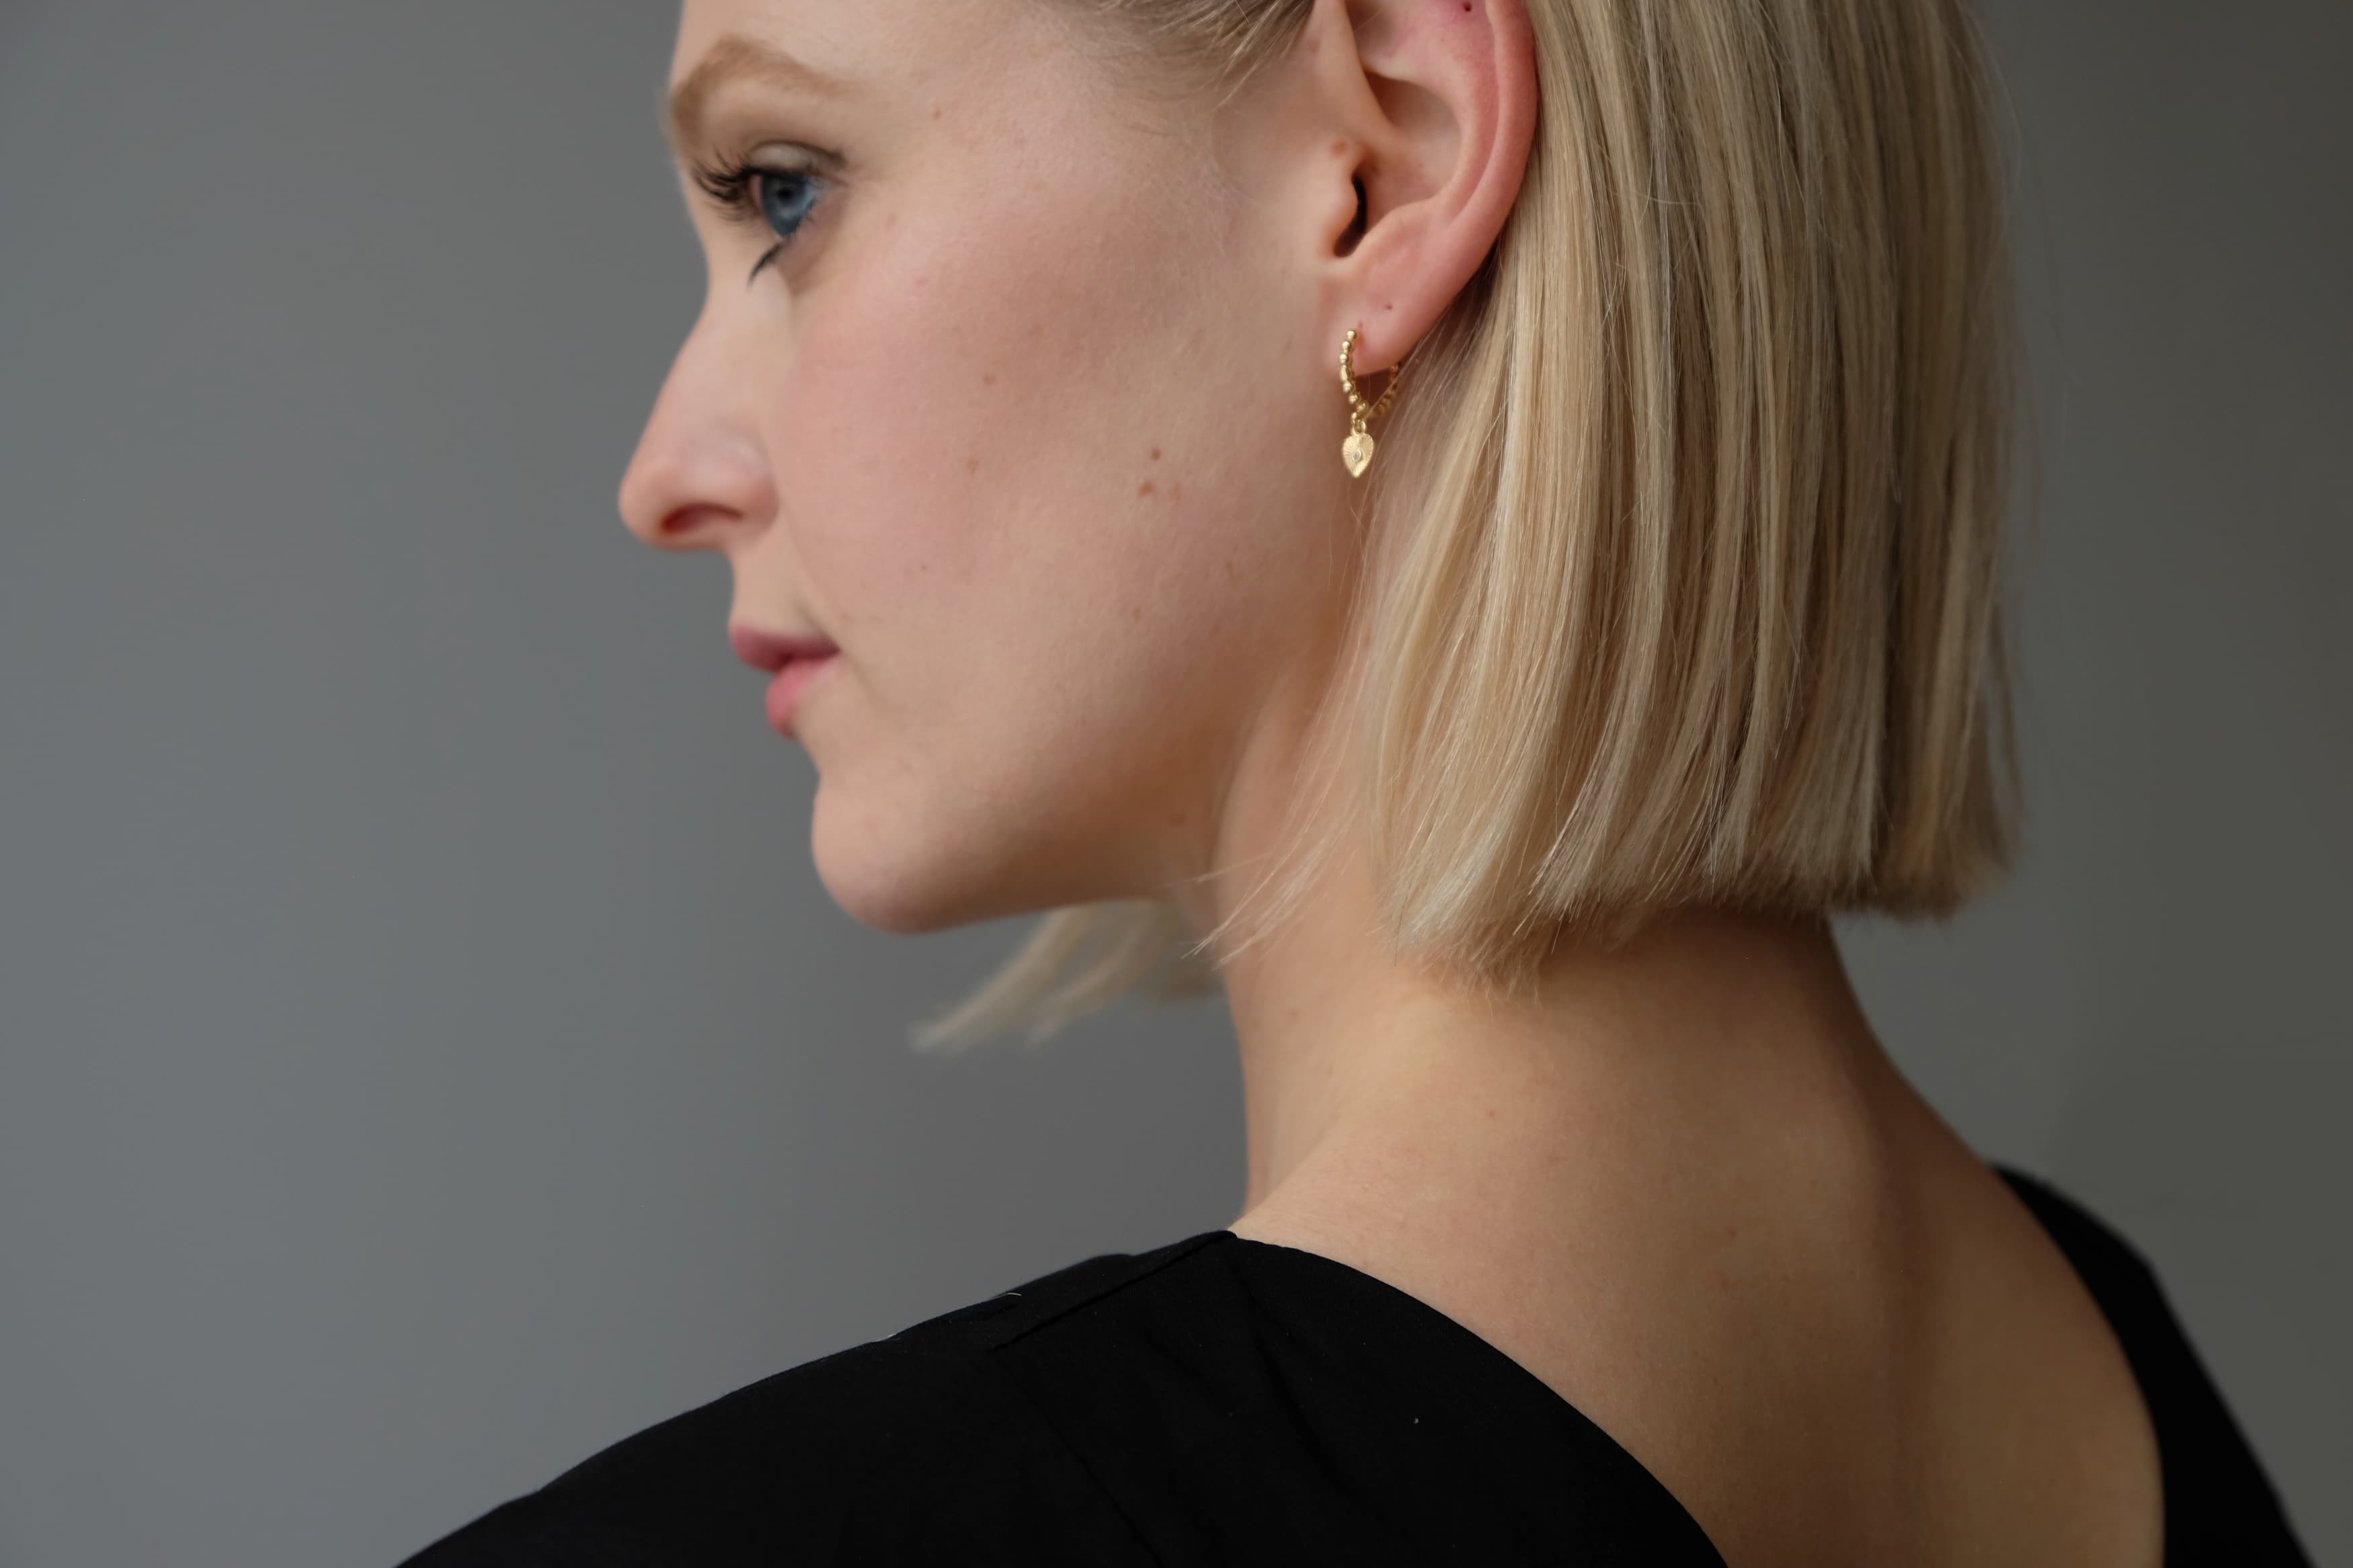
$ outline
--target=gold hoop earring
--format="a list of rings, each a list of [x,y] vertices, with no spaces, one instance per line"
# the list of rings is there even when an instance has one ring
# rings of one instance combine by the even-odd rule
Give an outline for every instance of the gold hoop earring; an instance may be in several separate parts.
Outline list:
[[[1396,399],[1404,366],[1402,361],[1390,371],[1388,384],[1377,401],[1368,405],[1357,390],[1352,368],[1353,351],[1360,332],[1353,327],[1345,333],[1340,357],[1340,384],[1351,406],[1350,433],[1342,444],[1343,462],[1352,478],[1361,478],[1369,466],[1377,446],[1367,428],[1369,422],[1386,413]]]

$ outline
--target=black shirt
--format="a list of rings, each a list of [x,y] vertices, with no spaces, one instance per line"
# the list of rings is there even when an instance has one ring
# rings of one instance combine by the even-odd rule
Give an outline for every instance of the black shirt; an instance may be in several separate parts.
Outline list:
[[[694,1568],[791,1564],[1242,1565],[1574,1563],[1725,1568],[1689,1512],[1632,1456],[1535,1376],[1451,1319],[1391,1286],[1322,1256],[1215,1231],[1141,1255],[1104,1255],[894,1335],[772,1376],[623,1440],[414,1556],[402,1568]],[[1997,1166],[2072,1261],[2123,1343],[2160,1440],[2168,1566],[2307,1564],[2263,1472],[2137,1250],[2086,1211],[2039,1180]]]

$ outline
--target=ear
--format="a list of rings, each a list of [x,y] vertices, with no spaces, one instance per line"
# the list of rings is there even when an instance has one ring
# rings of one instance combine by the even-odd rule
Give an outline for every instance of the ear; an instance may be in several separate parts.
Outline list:
[[[1389,369],[1426,333],[1469,281],[1493,246],[1517,197],[1535,131],[1537,93],[1534,40],[1524,0],[1318,0],[1298,44],[1328,137],[1345,154],[1322,164],[1324,179],[1354,184],[1322,191],[1315,210],[1349,216],[1344,226],[1326,226],[1322,282],[1328,310],[1327,337],[1335,348],[1349,327],[1362,328],[1353,362],[1361,373]]]

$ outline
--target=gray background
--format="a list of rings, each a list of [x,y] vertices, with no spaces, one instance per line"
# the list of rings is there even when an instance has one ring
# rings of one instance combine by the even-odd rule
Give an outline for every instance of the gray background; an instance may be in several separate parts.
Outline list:
[[[827,902],[807,854],[810,767],[760,719],[760,680],[726,654],[724,563],[654,557],[615,518],[616,480],[700,289],[700,268],[653,128],[672,14],[655,3],[0,0],[0,1565],[384,1565],[613,1439],[756,1377],[1105,1249],[1144,1247],[1224,1222],[1240,1194],[1237,1079],[1221,1011],[1120,1008],[1039,1051],[918,1059],[901,1031],[985,973],[1018,924],[902,940],[860,929]],[[2046,454],[2039,519],[2019,535],[2032,839],[2016,883],[1948,928],[1847,932],[1865,998],[1898,1058],[1983,1152],[2053,1175],[2150,1255],[2321,1559],[2353,1563],[2353,1251],[2348,1246],[2353,746],[2348,455],[2353,357],[2353,11],[2337,1],[2009,0],[1994,16],[2024,156],[2020,201]]]

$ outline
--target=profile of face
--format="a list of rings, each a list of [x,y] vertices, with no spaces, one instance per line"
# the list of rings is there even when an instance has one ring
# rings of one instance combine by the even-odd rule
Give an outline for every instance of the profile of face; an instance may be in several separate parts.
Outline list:
[[[841,908],[878,929],[917,931],[1097,899],[1142,896],[1210,868],[1241,782],[1276,778],[1327,673],[1360,521],[1338,449],[1348,423],[1335,373],[1340,337],[1364,310],[1349,269],[1362,151],[1285,78],[1313,65],[1286,58],[1236,99],[1155,89],[1055,0],[686,0],[672,68],[674,132],[710,283],[622,483],[621,510],[634,533],[663,548],[720,551],[733,570],[732,626],[826,638],[840,651],[799,700],[791,728],[819,772],[811,842],[818,874]],[[1387,367],[1368,330],[1360,366]]]

